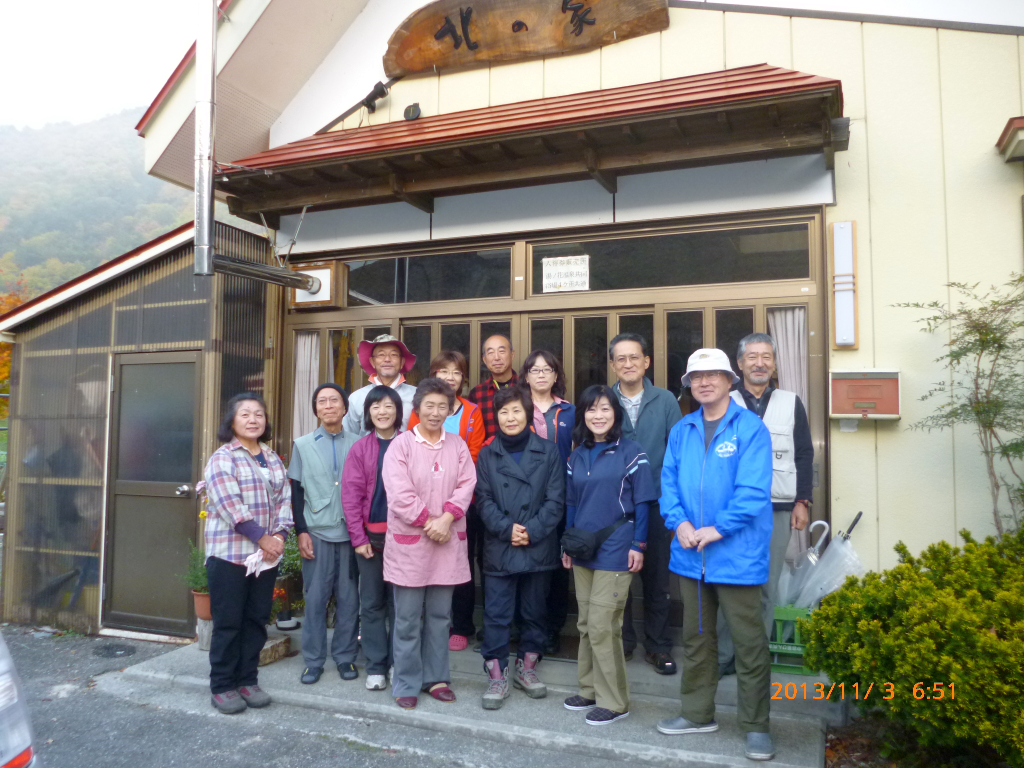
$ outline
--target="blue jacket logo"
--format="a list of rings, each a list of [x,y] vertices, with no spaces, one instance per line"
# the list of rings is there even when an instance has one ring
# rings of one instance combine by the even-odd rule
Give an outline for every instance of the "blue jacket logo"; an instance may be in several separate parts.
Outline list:
[[[737,450],[737,445],[733,442],[724,442],[717,446],[715,450],[717,455],[721,458],[727,458],[735,454]]]

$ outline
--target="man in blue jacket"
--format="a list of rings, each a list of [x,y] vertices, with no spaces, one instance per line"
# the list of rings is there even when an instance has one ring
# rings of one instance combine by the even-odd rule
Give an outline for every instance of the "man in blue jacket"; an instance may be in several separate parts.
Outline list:
[[[702,407],[684,418],[670,432],[662,473],[660,508],[668,528],[676,533],[671,549],[670,570],[678,575],[683,604],[683,667],[681,716],[659,722],[658,731],[669,735],[712,732],[719,728],[714,719],[718,672],[716,618],[720,606],[734,638],[738,679],[738,723],[746,733],[746,757],[755,760],[771,760],[775,753],[769,730],[770,658],[761,605],[761,587],[769,578],[769,547],[773,524],[771,496],[772,456],[770,432],[756,415],[730,400],[730,387],[739,381],[725,353],[717,349],[699,349],[690,356],[682,381]]]

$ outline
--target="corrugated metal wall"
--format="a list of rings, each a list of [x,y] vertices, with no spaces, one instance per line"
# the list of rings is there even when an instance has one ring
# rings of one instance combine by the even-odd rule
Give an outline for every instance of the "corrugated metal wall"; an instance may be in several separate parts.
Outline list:
[[[86,632],[98,630],[104,518],[107,513],[107,457],[111,370],[113,354],[186,349],[204,349],[204,364],[218,375],[203,377],[221,392],[246,384],[262,387],[265,286],[236,278],[212,280],[193,276],[193,252],[190,244],[46,314],[30,325],[18,328],[11,377],[11,436],[3,585],[4,619],[70,627]],[[217,252],[254,260],[265,260],[268,249],[265,239],[217,224]],[[223,285],[223,301],[211,302],[212,292]],[[214,317],[222,342],[211,344]],[[224,347],[223,365],[213,346]],[[219,412],[219,401],[210,405]]]

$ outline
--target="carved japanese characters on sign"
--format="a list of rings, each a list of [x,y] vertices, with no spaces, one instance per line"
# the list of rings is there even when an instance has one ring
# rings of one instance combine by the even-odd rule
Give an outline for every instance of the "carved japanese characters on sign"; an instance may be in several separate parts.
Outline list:
[[[386,76],[394,77],[423,72],[526,59],[555,54],[583,51],[666,29],[669,25],[668,0],[460,0],[437,0],[412,14],[393,34],[383,61]]]

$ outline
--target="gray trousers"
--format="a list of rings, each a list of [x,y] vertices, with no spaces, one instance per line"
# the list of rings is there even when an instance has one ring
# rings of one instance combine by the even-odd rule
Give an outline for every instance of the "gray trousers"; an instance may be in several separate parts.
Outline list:
[[[385,582],[383,576],[383,552],[373,551],[373,558],[367,559],[358,554],[353,554],[358,566],[359,582],[361,644],[367,659],[366,670],[367,675],[386,675],[392,663],[392,633],[395,623],[394,601],[390,585]]]
[[[762,606],[767,636],[770,638],[774,619],[774,596],[785,562],[786,553],[791,537],[791,511],[773,511],[773,528],[770,543],[769,581],[762,586]],[[721,609],[717,617],[718,657],[720,664],[726,664],[733,660],[735,655],[735,647],[730,629]]]
[[[322,669],[326,661],[327,647],[327,605],[332,594],[336,601],[336,619],[331,648],[331,656],[336,664],[355,663],[358,650],[358,629],[359,607],[358,580],[353,570],[356,566],[352,559],[356,556],[350,542],[326,542],[311,534],[315,559],[302,561],[303,591],[305,602],[305,615],[302,627],[302,650],[306,667],[312,669]]]
[[[405,587],[393,585],[395,621],[393,633],[394,676],[392,682],[392,694],[395,698],[416,696],[427,686],[440,682],[450,683],[448,639],[454,586]]]

